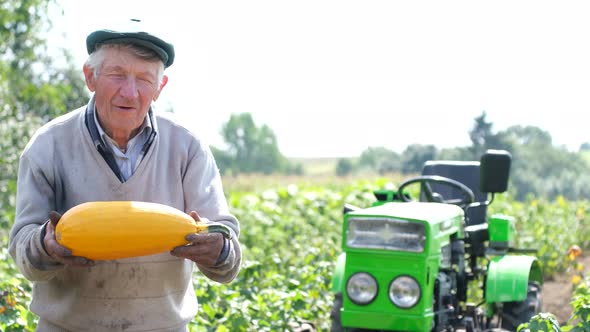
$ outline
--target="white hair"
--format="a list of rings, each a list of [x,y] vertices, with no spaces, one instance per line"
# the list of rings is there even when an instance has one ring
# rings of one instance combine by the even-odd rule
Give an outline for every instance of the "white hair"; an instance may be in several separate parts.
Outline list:
[[[100,72],[105,56],[105,49],[112,49],[125,50],[142,59],[148,61],[158,62],[159,65],[157,71],[157,87],[161,86],[164,74],[164,64],[160,57],[154,52],[146,48],[138,46],[134,44],[126,43],[119,44],[104,44],[99,46],[94,52],[90,54],[85,64],[92,70],[94,78],[97,78]]]

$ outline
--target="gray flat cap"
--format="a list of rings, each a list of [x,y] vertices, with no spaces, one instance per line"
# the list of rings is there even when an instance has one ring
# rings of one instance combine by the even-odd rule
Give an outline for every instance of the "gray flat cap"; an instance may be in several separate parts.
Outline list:
[[[155,52],[162,60],[165,66],[168,67],[174,62],[174,47],[172,44],[168,43],[156,36],[147,32],[141,31],[117,31],[105,29],[95,31],[89,34],[86,40],[87,51],[90,54],[95,51],[98,46],[104,44],[130,43],[145,47]],[[141,21],[134,19],[130,21],[138,23]]]

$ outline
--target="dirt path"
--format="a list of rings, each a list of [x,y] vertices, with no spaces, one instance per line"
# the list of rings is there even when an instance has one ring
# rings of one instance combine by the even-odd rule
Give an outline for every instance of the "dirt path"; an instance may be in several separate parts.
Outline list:
[[[572,312],[572,308],[570,304],[573,288],[570,274],[556,276],[554,280],[548,280],[544,283],[542,292],[543,306],[542,311],[554,314],[557,318],[561,326],[566,325],[567,321],[570,317]],[[590,272],[590,255],[587,254],[583,257],[579,257],[578,259],[583,265],[585,269],[585,276]]]

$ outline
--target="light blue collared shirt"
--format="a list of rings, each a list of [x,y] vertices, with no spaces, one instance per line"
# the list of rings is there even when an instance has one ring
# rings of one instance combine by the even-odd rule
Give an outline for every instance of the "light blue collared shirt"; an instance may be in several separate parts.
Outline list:
[[[107,135],[101,126],[98,120],[96,110],[94,113],[94,120],[102,141],[111,151],[119,168],[120,172],[126,182],[131,177],[141,162],[144,153],[143,149],[144,145],[148,140],[153,129],[147,115],[144,119],[139,132],[132,138],[128,142],[126,151],[121,150],[113,139]]]

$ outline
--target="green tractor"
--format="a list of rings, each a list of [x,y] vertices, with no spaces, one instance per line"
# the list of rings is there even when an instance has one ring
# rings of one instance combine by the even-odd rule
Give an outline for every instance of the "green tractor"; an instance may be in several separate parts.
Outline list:
[[[489,149],[478,162],[428,161],[424,166],[422,175],[405,181],[397,190],[381,190],[374,192],[377,200],[370,208],[359,208],[347,205],[344,209],[342,252],[337,261],[332,284],[335,299],[331,315],[332,331],[474,331],[507,330],[512,331],[541,311],[541,298],[542,272],[533,250],[512,248],[515,235],[514,218],[501,214],[487,215],[487,206],[493,202],[494,195],[507,191],[511,157],[507,151]],[[415,184],[420,186],[411,191],[406,190]]]

